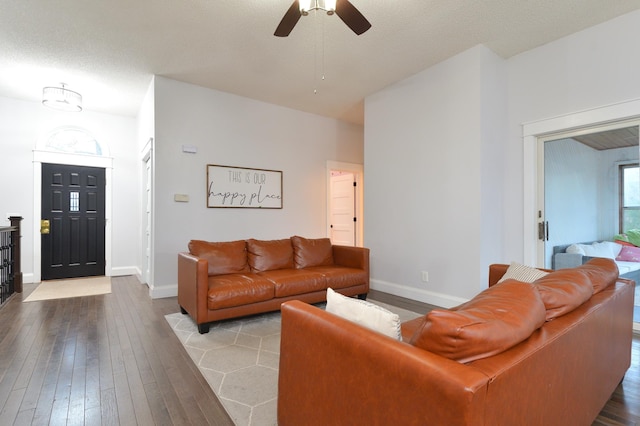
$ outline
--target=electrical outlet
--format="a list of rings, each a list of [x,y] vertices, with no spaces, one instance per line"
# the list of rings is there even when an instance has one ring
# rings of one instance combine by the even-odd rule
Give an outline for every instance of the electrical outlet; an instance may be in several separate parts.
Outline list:
[[[422,271],[421,274],[421,278],[423,282],[428,282],[429,280],[429,275],[427,271]]]

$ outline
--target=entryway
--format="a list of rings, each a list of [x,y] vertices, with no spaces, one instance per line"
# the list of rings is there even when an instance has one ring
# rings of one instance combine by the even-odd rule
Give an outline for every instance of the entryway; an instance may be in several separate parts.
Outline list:
[[[58,278],[68,274],[61,273],[51,277],[43,274],[43,264],[48,263],[45,259],[48,244],[41,233],[42,220],[50,219],[47,212],[57,209],[52,207],[46,210],[44,197],[46,192],[43,183],[45,179],[43,175],[45,164],[70,167],[69,170],[100,169],[100,175],[85,179],[101,180],[100,208],[102,217],[94,222],[96,232],[100,231],[101,242],[96,242],[95,247],[80,250],[94,251],[90,254],[78,252],[73,254],[74,259],[69,252],[69,267],[83,270],[82,274],[93,274],[91,275],[68,275],[77,276],[112,275],[111,258],[111,220],[113,160],[109,155],[108,146],[101,144],[87,132],[75,127],[63,127],[54,130],[39,141],[33,152],[33,232],[33,275],[29,282],[39,282],[44,279]],[[64,198],[68,210],[72,198],[76,197],[73,189],[67,189],[64,195],[60,195],[60,204]],[[52,252],[51,256],[62,256],[60,246],[50,247]],[[80,219],[74,219],[77,233],[72,238],[80,234]],[[78,194],[79,209],[84,209],[80,194]],[[63,264],[64,262],[55,263],[59,260],[52,257],[52,264]],[[94,198],[91,202],[98,208],[98,200]],[[56,240],[56,244],[62,244],[62,239]],[[53,224],[49,221],[49,233]],[[82,247],[79,242],[75,247]],[[91,195],[92,199],[98,195]]]

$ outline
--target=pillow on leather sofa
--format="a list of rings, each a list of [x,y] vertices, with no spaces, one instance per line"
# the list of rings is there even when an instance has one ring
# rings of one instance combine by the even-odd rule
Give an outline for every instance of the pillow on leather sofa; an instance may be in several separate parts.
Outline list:
[[[293,255],[293,251],[292,244],[290,239],[274,240],[263,240],[247,239],[248,259],[248,264],[252,271],[257,272],[262,272],[272,270],[294,268]]]
[[[291,237],[294,253],[294,259],[295,267],[299,269],[316,266],[326,266],[333,265],[333,258],[332,245],[329,238],[309,239],[297,236]]]
[[[594,291],[592,283],[588,275],[578,268],[556,270],[532,283],[539,292],[546,309],[546,320],[548,321],[572,311],[576,308],[581,305],[592,296]]]
[[[520,264],[516,262],[511,262],[507,270],[503,276],[498,282],[499,283],[504,281],[508,279],[512,279],[523,282],[527,283],[531,283],[536,280],[548,274],[548,272],[532,267]]]
[[[577,269],[587,274],[591,281],[593,288],[593,294],[599,293],[599,292],[616,282],[619,276],[619,272],[617,264],[613,260],[606,258],[593,258],[584,264],[577,267]]]
[[[247,263],[247,250],[245,240],[226,242],[210,242],[199,240],[191,240],[188,245],[189,252],[194,255],[207,260],[208,262],[208,275],[214,275],[249,272],[249,267]]]
[[[368,328],[386,335],[397,340],[402,340],[401,331],[401,323],[398,314],[395,314],[382,307],[366,301],[346,296],[336,292],[332,288],[327,288],[327,302],[325,310],[364,327]]]
[[[450,310],[436,309],[427,314],[422,327],[418,328],[410,343],[415,346],[454,360],[464,363],[495,355],[508,349],[526,339],[545,322],[545,308],[539,293],[533,285],[510,279],[486,289],[470,301]]]

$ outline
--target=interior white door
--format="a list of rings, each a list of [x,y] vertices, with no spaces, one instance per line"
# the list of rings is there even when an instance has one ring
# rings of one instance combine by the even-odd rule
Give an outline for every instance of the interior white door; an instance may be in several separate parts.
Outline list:
[[[332,244],[339,245],[355,246],[356,240],[355,234],[356,230],[355,197],[355,177],[353,173],[345,172],[340,172],[331,176],[331,197],[330,201],[331,235]]]

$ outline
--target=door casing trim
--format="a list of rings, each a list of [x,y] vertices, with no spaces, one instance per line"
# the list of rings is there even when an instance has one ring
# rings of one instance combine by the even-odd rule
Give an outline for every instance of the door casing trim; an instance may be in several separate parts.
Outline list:
[[[35,149],[33,153],[33,180],[34,187],[33,218],[33,282],[41,282],[41,238],[40,233],[42,182],[42,163],[48,163],[105,168],[105,276],[112,276],[112,261],[111,257],[112,237],[112,228],[111,224],[112,210],[112,181],[113,157],[85,155],[41,150]]]

